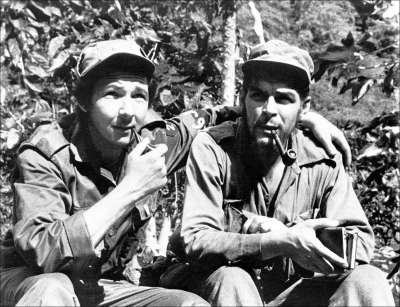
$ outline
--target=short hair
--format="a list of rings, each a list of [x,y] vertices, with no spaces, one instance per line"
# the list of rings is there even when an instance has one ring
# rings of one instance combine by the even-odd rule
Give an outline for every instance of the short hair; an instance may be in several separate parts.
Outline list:
[[[288,84],[289,87],[295,89],[299,94],[299,96],[303,99],[309,96],[310,89],[308,81],[304,81],[304,79],[300,78],[295,74],[293,70],[287,69],[282,69],[282,65],[278,63],[269,63],[267,68],[254,69],[250,72],[244,74],[243,85],[243,89],[247,92],[248,87],[256,81],[261,79],[266,80],[273,82],[280,82]]]

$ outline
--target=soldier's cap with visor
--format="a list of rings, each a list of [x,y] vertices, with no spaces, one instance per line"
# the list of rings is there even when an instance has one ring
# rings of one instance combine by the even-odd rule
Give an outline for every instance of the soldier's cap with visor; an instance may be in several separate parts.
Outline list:
[[[312,81],[312,77],[314,70],[314,66],[313,61],[310,55],[307,51],[280,40],[270,40],[270,41],[257,45],[251,49],[249,59],[243,64],[242,69],[245,76],[250,76],[255,72],[265,70],[269,68],[274,68],[291,75],[293,77],[300,83],[308,86]]]
[[[111,67],[116,72],[123,72],[129,74],[139,75],[150,79],[155,69],[155,67],[151,60],[149,60],[142,49],[134,40],[120,39],[113,40],[109,40],[92,43],[85,47],[82,51],[77,62],[76,71],[78,79],[77,81],[76,92],[83,90],[90,82],[92,80],[104,75],[104,68]]]

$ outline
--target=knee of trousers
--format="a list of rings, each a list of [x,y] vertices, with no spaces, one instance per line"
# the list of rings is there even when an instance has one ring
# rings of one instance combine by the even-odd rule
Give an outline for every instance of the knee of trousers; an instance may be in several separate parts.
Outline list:
[[[250,291],[252,290],[258,292],[255,284],[252,278],[249,273],[245,270],[239,267],[229,266],[224,266],[217,269],[214,273],[209,276],[208,281],[214,284],[216,284],[228,291],[236,291],[241,292],[245,291]]]
[[[366,298],[367,297],[371,298],[375,296],[382,297],[383,294],[391,295],[390,287],[384,273],[379,269],[373,266],[368,264],[358,266],[347,276],[343,282],[348,290],[349,291],[361,294]]]
[[[48,304],[59,305],[60,303],[64,303],[72,305],[76,305],[78,304],[73,285],[68,276],[62,273],[46,273],[28,277],[21,284],[18,288],[16,295],[17,299],[20,303],[23,301],[27,303],[32,302],[36,302],[40,299],[41,304]]]
[[[170,289],[168,295],[170,301],[171,299],[174,301],[173,305],[176,306],[210,306],[209,303],[199,296],[193,293],[187,291],[179,290],[174,290]]]

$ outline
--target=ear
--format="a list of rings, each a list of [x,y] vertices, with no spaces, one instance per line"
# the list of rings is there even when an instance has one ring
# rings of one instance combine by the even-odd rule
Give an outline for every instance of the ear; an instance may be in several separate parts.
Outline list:
[[[307,96],[303,101],[301,113],[301,115],[303,115],[309,112],[310,111],[311,97],[309,96]]]

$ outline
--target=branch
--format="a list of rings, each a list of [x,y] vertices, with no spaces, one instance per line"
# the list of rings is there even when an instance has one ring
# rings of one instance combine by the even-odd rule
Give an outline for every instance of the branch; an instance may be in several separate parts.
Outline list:
[[[255,6],[254,2],[253,1],[249,1],[248,6],[249,4],[251,14],[253,15],[254,21],[254,26],[253,28],[255,32],[259,39],[260,44],[261,43],[264,43],[265,41],[263,33],[263,27],[260,13],[259,12]]]

